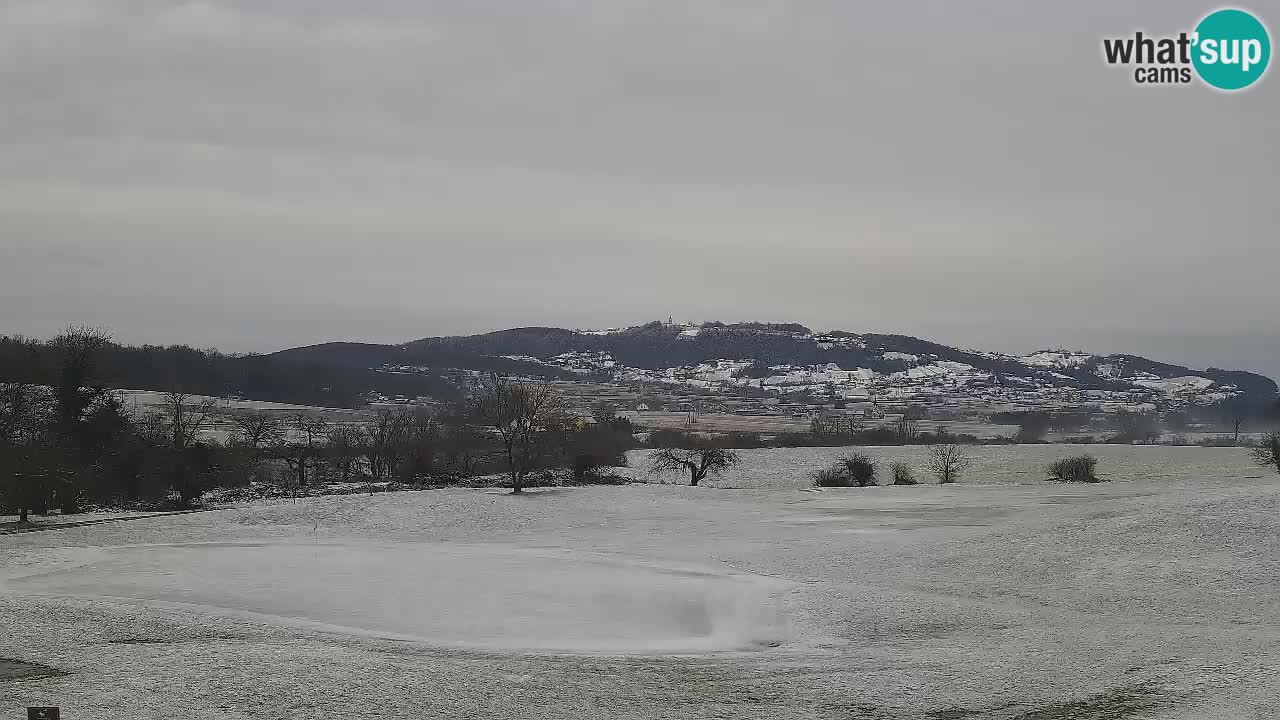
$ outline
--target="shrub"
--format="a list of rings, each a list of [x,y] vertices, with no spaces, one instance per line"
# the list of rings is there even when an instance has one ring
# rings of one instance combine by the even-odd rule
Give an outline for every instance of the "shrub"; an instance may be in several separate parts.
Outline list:
[[[893,477],[893,485],[914,485],[918,482],[908,464],[904,462],[894,462],[891,466]]]
[[[867,456],[860,453],[842,460],[846,472],[854,486],[863,487],[879,485],[876,478],[877,471],[874,461]]]
[[[1097,459],[1089,455],[1082,455],[1074,457],[1062,458],[1052,463],[1046,468],[1052,480],[1063,482],[1095,483],[1103,481],[1095,475]]]
[[[1280,473],[1280,432],[1271,432],[1263,438],[1251,451],[1252,458],[1261,466],[1274,468]]]
[[[856,453],[843,459],[834,465],[814,474],[815,485],[823,487],[864,487],[877,485],[875,461],[864,453]]]
[[[843,465],[835,465],[815,472],[812,476],[816,487],[847,487],[851,486],[851,482],[846,473]]]
[[[877,485],[876,476],[876,468],[874,460],[864,453],[856,453],[845,458],[841,462],[854,485],[858,487],[863,487]]]

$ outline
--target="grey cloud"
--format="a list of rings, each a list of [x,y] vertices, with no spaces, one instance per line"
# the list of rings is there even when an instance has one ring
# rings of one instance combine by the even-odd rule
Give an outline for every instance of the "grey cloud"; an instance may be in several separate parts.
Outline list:
[[[1168,360],[1252,367],[1280,375],[1280,366],[1257,350],[1280,336],[1270,273],[1280,255],[1270,237],[1280,215],[1270,197],[1280,149],[1271,136],[1278,103],[1275,77],[1243,95],[1224,96],[1199,88],[1139,89],[1099,58],[1102,35],[1180,31],[1207,9],[1191,2],[1118,4],[754,2],[213,2],[10,0],[0,16],[0,327],[46,335],[68,320],[108,321],[122,338],[263,349],[335,338],[392,340],[521,324],[614,325],[655,317],[788,319],[816,326],[906,332],[1013,351],[1063,341],[1113,350],[1160,350]]]

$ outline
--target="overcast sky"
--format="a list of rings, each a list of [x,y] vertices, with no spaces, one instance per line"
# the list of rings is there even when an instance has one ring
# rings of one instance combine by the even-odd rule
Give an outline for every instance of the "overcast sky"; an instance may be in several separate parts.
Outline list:
[[[907,333],[958,345],[1016,352],[1061,345],[1102,352],[1134,352],[1188,365],[1242,367],[1280,376],[1280,203],[1276,198],[1280,83],[1274,71],[1248,92],[1226,95],[1198,86],[1136,87],[1128,71],[1101,62],[1102,37],[1189,30],[1211,5],[1177,2],[1091,3],[541,0],[250,0],[183,3],[121,0],[0,0],[0,331],[49,336],[70,322],[105,325],[121,340],[265,351],[329,340],[397,341],[526,325],[614,327],[658,318],[796,321],[820,329]]]

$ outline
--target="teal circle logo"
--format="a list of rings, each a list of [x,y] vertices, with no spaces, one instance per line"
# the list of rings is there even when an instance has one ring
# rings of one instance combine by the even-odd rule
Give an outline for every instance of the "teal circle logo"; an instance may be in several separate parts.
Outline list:
[[[1197,24],[1193,41],[1192,62],[1198,74],[1205,83],[1217,89],[1231,91],[1243,89],[1255,83],[1266,71],[1270,57],[1270,39],[1266,27],[1253,14],[1237,9],[1220,9],[1206,16]]]

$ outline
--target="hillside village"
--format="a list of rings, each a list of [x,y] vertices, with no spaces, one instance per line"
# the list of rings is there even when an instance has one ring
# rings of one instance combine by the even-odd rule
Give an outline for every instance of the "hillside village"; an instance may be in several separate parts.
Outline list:
[[[720,412],[807,417],[830,411],[865,419],[877,418],[909,406],[925,407],[933,417],[963,417],[1002,411],[1035,410],[1065,410],[1107,413],[1162,411],[1217,403],[1240,394],[1237,387],[1195,374],[1168,377],[1127,366],[1123,359],[1065,350],[1043,350],[1020,356],[976,351],[967,352],[1025,372],[996,372],[934,355],[870,349],[862,336],[848,333],[818,334],[789,333],[825,350],[854,349],[874,352],[878,359],[903,369],[889,372],[863,367],[843,367],[836,363],[766,365],[752,358],[733,358],[660,368],[632,367],[619,362],[608,351],[570,351],[547,357],[509,354],[502,358],[568,373],[597,386],[597,395],[609,395],[628,387],[629,409],[640,411]],[[695,339],[703,330],[702,324],[673,325],[680,338]],[[623,329],[576,331],[585,336],[605,336]],[[383,366],[383,372],[414,372],[413,366]],[[1081,382],[1081,374],[1095,378],[1097,383]]]

